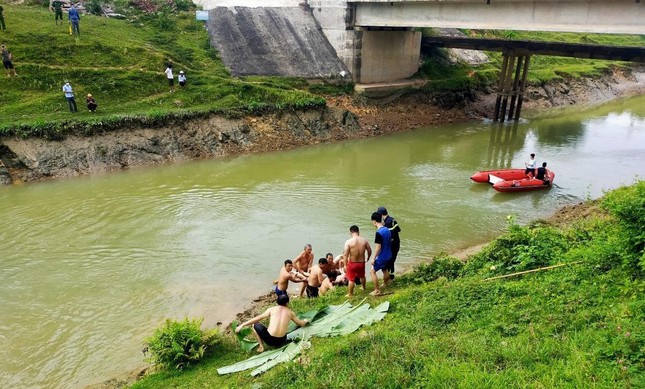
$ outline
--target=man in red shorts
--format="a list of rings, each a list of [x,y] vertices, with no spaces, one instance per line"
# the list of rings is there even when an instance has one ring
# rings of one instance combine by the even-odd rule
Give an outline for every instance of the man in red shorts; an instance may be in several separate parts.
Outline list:
[[[348,280],[348,292],[347,297],[352,297],[356,279],[359,278],[364,291],[366,287],[365,263],[371,259],[372,251],[368,241],[360,235],[358,226],[352,225],[349,230],[351,238],[345,242],[343,255],[346,262],[346,276]]]

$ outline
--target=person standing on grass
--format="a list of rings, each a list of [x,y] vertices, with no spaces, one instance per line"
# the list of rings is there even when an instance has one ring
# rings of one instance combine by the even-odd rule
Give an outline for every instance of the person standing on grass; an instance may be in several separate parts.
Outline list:
[[[62,88],[65,97],[68,103],[69,108],[71,113],[78,112],[72,87],[67,79],[66,81],[65,79],[65,83]]]
[[[181,87],[183,88],[186,84],[186,77],[184,71],[180,71],[178,77],[178,82],[180,86]]]
[[[6,28],[3,11],[3,8],[0,4],[0,29],[2,30],[6,30]]]
[[[259,344],[257,351],[259,354],[265,350],[265,345],[273,347],[280,347],[287,343],[287,331],[290,320],[300,327],[306,326],[309,322],[308,320],[300,320],[294,312],[286,306],[289,304],[289,298],[287,294],[278,296],[277,301],[277,306],[267,309],[264,313],[253,318],[237,326],[234,332],[239,333],[241,329],[252,324],[253,334]],[[268,328],[259,321],[267,318],[269,318],[269,326]]]
[[[392,238],[391,247],[392,255],[389,269],[390,280],[394,280],[394,264],[397,258],[398,253],[400,248],[400,238],[399,234],[401,230],[396,220],[392,216],[388,215],[387,209],[384,207],[379,207],[377,211],[379,213],[383,216],[383,220],[384,226],[390,230]]]
[[[6,45],[1,45],[0,50],[0,54],[2,58],[3,65],[7,72],[7,77],[11,77],[12,72],[15,77],[17,77],[17,75],[16,71],[12,62],[12,55],[5,46]]]
[[[72,26],[72,30],[74,34],[76,34],[76,38],[80,38],[80,25],[79,27],[80,19],[80,15],[73,2],[68,12],[68,20],[71,22]]]
[[[371,271],[371,275],[374,285],[375,290],[369,294],[379,296],[383,294],[380,289],[377,272],[380,270],[383,274],[383,282],[385,288],[389,283],[389,269],[391,257],[391,235],[390,231],[383,223],[383,218],[381,214],[375,211],[371,216],[372,225],[377,229],[375,237],[375,243],[376,245],[372,262]]]
[[[168,63],[168,64],[164,72],[167,78],[170,91],[170,93],[174,92],[173,88],[174,86],[174,79],[172,67],[172,63]]]
[[[53,0],[52,5],[50,8],[51,9],[55,12],[55,24],[58,24],[58,20],[60,20],[60,24],[62,25],[63,24],[63,20],[62,3],[60,0]]]
[[[349,229],[351,237],[345,242],[343,256],[345,259],[346,278],[348,279],[348,293],[345,297],[352,297],[356,279],[359,279],[364,291],[366,286],[365,267],[365,263],[370,260],[372,254],[372,250],[367,239],[360,236],[359,227],[353,224]]]

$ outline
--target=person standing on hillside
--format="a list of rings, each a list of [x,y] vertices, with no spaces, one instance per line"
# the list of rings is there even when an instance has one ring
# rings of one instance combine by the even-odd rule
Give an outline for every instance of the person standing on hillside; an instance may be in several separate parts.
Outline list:
[[[383,272],[383,279],[384,287],[389,284],[389,267],[392,254],[391,251],[391,232],[383,223],[383,218],[381,214],[375,211],[371,216],[371,220],[374,227],[377,229],[375,237],[375,243],[376,245],[372,262],[371,275],[374,285],[375,290],[369,294],[377,296],[383,295],[379,286],[379,282],[377,273],[379,270]]]
[[[170,91],[170,93],[174,92],[173,88],[174,86],[174,78],[172,66],[172,63],[169,62],[164,72],[167,78]]]
[[[62,25],[63,24],[63,20],[62,3],[60,0],[53,0],[50,9],[52,9],[55,13],[55,24],[58,24],[58,20],[60,20],[60,24]]]
[[[0,4],[0,29],[2,30],[6,30],[6,28],[3,11],[3,8]]]
[[[180,71],[178,77],[178,82],[180,86],[181,87],[183,88],[186,84],[187,80],[184,71]]]
[[[80,25],[79,27],[80,19],[80,15],[73,2],[68,12],[68,20],[71,22],[72,26],[72,32],[77,35],[75,36],[80,39]]]
[[[377,212],[383,215],[384,226],[390,230],[392,238],[391,245],[392,256],[390,265],[389,270],[391,280],[394,279],[394,264],[397,258],[398,253],[400,248],[400,238],[399,234],[401,230],[396,220],[388,214],[386,207],[379,207]]]
[[[65,83],[62,88],[65,97],[68,103],[69,108],[71,113],[78,112],[72,87],[67,79],[66,81],[65,79]]]
[[[2,45],[0,48],[0,54],[2,58],[3,65],[7,72],[7,77],[11,77],[12,72],[14,76],[17,76],[12,60],[13,59],[12,55],[5,46],[6,45]]]

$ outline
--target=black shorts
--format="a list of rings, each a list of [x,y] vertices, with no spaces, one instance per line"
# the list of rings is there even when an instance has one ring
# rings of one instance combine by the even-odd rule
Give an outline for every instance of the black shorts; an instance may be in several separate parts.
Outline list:
[[[319,297],[319,287],[315,287],[307,285],[306,290],[307,296],[308,298],[312,298]]]
[[[174,86],[174,79],[172,78],[168,78],[168,85],[170,86]]]
[[[4,68],[7,69],[12,69],[14,68],[13,65],[11,61],[3,61]]]
[[[266,344],[272,347],[280,347],[287,343],[287,339],[286,335],[282,337],[275,337],[270,334],[267,329],[263,324],[259,323],[254,323],[253,328],[263,341]]]
[[[534,175],[535,175],[535,169],[530,168],[526,168],[525,171],[525,175],[528,175],[530,173]]]

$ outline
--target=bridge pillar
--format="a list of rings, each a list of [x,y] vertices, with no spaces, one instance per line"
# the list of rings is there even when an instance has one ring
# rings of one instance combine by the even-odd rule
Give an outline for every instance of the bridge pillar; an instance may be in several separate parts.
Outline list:
[[[409,78],[417,72],[419,67],[421,38],[421,32],[403,29],[395,30],[360,30],[360,54],[355,60],[354,80],[363,84],[386,82],[391,82]]]
[[[527,76],[530,59],[530,53],[504,52],[503,57],[502,66],[498,82],[497,93],[494,116],[494,121],[499,121],[503,122],[506,118],[509,120],[519,120],[526,83]],[[507,114],[507,106],[508,108],[508,117]]]

